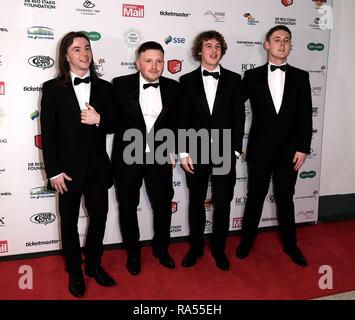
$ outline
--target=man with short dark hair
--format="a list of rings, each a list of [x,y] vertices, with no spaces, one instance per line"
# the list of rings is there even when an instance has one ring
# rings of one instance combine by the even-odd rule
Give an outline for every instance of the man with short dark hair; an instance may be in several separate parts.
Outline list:
[[[175,134],[175,114],[178,100],[179,84],[175,81],[162,76],[164,68],[164,50],[158,42],[149,41],[142,44],[137,51],[136,65],[139,72],[113,79],[114,93],[114,106],[116,110],[117,118],[120,124],[114,138],[112,159],[119,206],[119,216],[122,239],[128,254],[126,267],[133,276],[139,274],[141,270],[141,252],[140,236],[137,213],[137,209],[140,199],[140,190],[144,179],[146,189],[153,211],[153,229],[154,235],[152,241],[153,255],[159,258],[161,264],[170,269],[175,268],[175,264],[168,251],[170,241],[171,203],[174,193],[172,183],[172,171],[175,164],[174,159],[161,163],[156,160],[156,150],[162,142],[156,141],[153,146],[146,136],[153,135],[161,129],[169,129]],[[135,137],[136,141],[142,138],[140,143],[133,156],[133,164],[128,158],[127,151],[132,142],[125,139],[125,133],[134,131],[140,137]]]
[[[278,220],[284,252],[289,255],[293,262],[303,267],[307,266],[307,262],[297,245],[296,230],[293,199],[298,171],[303,165],[310,150],[312,131],[312,106],[310,82],[308,73],[286,63],[291,49],[291,32],[286,26],[280,25],[274,27],[268,31],[264,45],[268,55],[268,64],[246,71],[245,76],[242,80],[244,99],[249,99],[252,112],[252,121],[250,129],[246,155],[248,167],[248,187],[247,200],[242,223],[242,237],[236,252],[237,257],[241,259],[248,256],[256,238],[265,198],[268,192],[271,176],[273,181]]]

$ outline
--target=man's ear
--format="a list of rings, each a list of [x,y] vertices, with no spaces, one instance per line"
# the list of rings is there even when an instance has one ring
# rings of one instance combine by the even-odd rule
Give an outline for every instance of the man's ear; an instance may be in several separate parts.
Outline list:
[[[263,45],[265,50],[269,50],[270,46],[269,40],[268,42],[267,39],[264,43],[264,45]]]

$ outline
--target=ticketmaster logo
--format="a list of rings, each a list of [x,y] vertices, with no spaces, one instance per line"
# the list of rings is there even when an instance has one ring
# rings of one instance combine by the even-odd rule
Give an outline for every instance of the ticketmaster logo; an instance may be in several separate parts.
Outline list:
[[[308,50],[313,51],[320,51],[324,50],[324,45],[321,43],[309,43],[307,46]]]
[[[312,170],[313,171],[304,171],[300,173],[300,178],[304,179],[308,178],[312,178],[316,176],[316,172]]]

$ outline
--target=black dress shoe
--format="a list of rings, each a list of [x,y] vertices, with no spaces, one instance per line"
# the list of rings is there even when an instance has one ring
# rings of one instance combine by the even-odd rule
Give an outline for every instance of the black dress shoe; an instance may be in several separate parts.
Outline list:
[[[160,264],[170,269],[171,269],[175,268],[175,264],[173,259],[172,258],[169,254],[168,252],[160,252],[160,253],[153,250],[153,256],[159,258]]]
[[[129,254],[128,256],[126,265],[127,269],[131,275],[137,275],[140,273],[141,269],[141,263],[140,254]]]
[[[295,247],[297,248],[289,249],[284,249],[284,252],[289,255],[289,256],[294,263],[305,268],[308,264],[305,258],[299,248]]]
[[[75,274],[71,274],[73,273],[69,274],[69,280],[68,289],[71,294],[76,297],[79,298],[83,296],[85,292],[86,288],[84,278],[82,274],[83,273]]]
[[[242,259],[247,258],[253,246],[251,245],[239,244],[236,250],[236,255],[238,259]]]
[[[116,283],[114,279],[100,266],[92,268],[93,267],[87,267],[85,270],[85,274],[90,277],[94,277],[97,283],[98,284],[105,287],[111,287],[115,285]]]
[[[183,259],[181,265],[184,267],[190,267],[195,265],[197,261],[198,258],[203,256],[203,252],[202,250],[198,250],[190,249],[186,255]]]
[[[220,269],[224,271],[228,271],[230,268],[230,264],[228,259],[225,253],[217,253],[219,254],[214,254],[213,256],[215,260],[216,266]]]

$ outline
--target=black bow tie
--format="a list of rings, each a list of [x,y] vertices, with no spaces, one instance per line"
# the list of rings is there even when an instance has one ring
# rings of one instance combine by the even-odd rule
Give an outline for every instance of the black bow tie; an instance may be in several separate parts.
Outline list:
[[[210,72],[206,70],[203,70],[203,76],[212,76],[213,78],[218,79],[220,75],[219,72]]]
[[[270,65],[270,68],[271,72],[276,71],[274,70],[279,69],[284,72],[286,71],[286,65],[278,65],[280,66],[274,65]]]
[[[90,83],[91,79],[89,75],[88,77],[82,79],[82,78],[75,77],[74,80],[74,84],[75,86],[80,84],[81,83]]]
[[[143,84],[143,89],[146,89],[150,87],[158,88],[159,84],[158,82],[156,83],[147,83]]]

